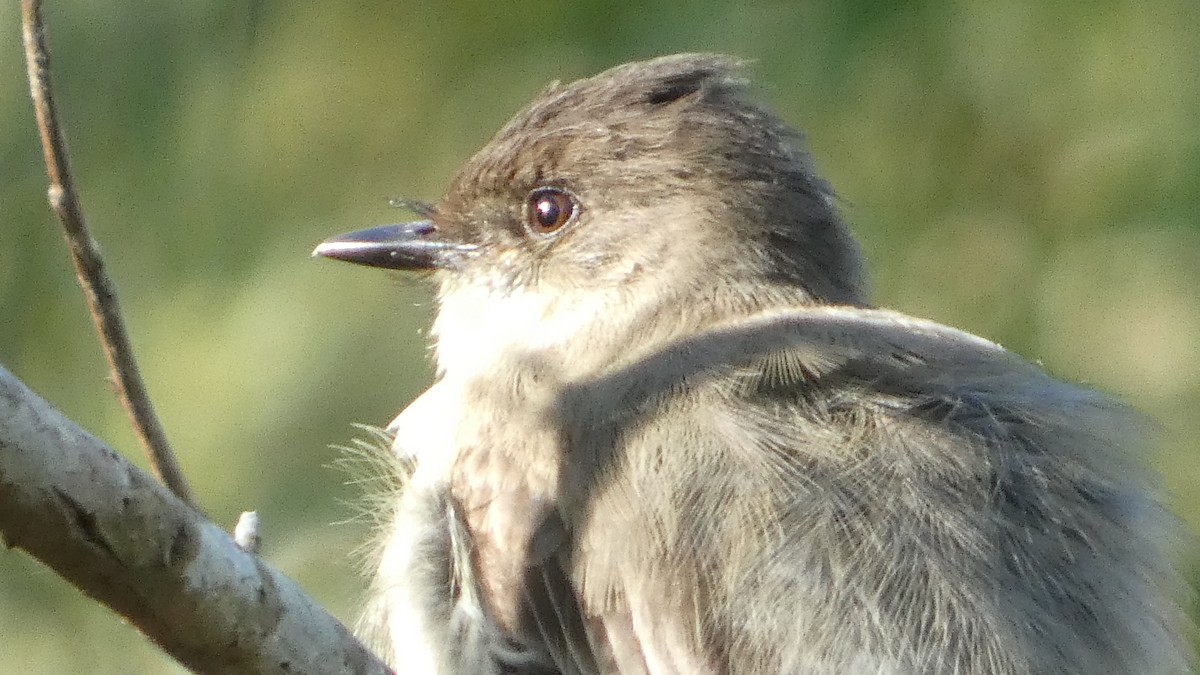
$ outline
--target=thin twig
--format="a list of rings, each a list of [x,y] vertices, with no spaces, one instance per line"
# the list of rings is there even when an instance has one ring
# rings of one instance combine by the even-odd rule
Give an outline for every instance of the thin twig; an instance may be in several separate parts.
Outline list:
[[[40,0],[22,0],[23,37],[31,91],[49,179],[48,201],[61,223],[79,283],[83,290],[110,368],[110,375],[119,398],[146,453],[153,472],[183,501],[194,506],[195,501],[160,424],[140,373],[119,307],[114,286],[105,271],[100,249],[88,230],[72,174],[65,138],[58,117],[52,92],[48,51],[46,47]]]

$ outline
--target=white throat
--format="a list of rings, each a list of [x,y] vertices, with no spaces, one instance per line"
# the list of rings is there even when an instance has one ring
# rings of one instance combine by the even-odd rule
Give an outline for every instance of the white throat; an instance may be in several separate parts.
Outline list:
[[[605,334],[591,329],[604,319],[610,304],[606,295],[598,292],[576,293],[560,293],[522,288],[500,290],[488,284],[459,284],[440,297],[440,309],[433,325],[438,370],[444,377],[456,380],[467,380],[479,377],[494,377],[498,369],[510,367],[523,357],[535,359],[557,348],[583,349],[587,347],[584,338]]]

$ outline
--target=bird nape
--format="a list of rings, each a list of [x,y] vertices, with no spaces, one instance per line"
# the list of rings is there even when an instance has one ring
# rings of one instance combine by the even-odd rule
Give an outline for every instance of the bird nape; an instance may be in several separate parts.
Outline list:
[[[338,236],[318,246],[316,255],[432,276],[439,306],[432,332],[439,376],[391,425],[392,450],[415,467],[410,479],[386,499],[366,630],[399,669],[424,673],[893,673],[897,674],[1166,673],[1187,670],[1186,625],[1169,546],[1173,521],[1155,499],[1139,417],[1103,395],[1053,379],[1036,366],[977,336],[868,305],[858,248],[794,131],[747,97],[739,60],[689,53],[620,66],[587,79],[547,88],[462,167],[424,220]]]

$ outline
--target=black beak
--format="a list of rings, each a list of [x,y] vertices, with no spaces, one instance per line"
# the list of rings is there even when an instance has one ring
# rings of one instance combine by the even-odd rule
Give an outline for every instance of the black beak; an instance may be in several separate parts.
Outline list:
[[[442,240],[434,223],[427,220],[380,226],[332,237],[319,244],[313,251],[314,255],[375,267],[402,270],[428,270],[440,268],[449,253],[470,251],[474,246]]]

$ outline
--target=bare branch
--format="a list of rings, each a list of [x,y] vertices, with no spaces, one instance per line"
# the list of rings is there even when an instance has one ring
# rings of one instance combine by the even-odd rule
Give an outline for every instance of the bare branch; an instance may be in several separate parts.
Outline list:
[[[194,506],[195,501],[158,419],[136,362],[120,310],[114,286],[106,273],[99,247],[89,232],[73,178],[65,139],[54,102],[50,76],[50,69],[39,0],[22,0],[23,36],[31,91],[49,179],[48,199],[62,226],[79,283],[83,290],[110,368],[110,376],[154,473],[183,501]]]
[[[238,545],[220,528],[168,492],[165,488],[49,406],[4,369],[0,367],[0,541],[28,552],[92,597],[116,611],[175,658],[197,672],[227,674],[268,673],[382,674],[392,672],[288,578]]]

